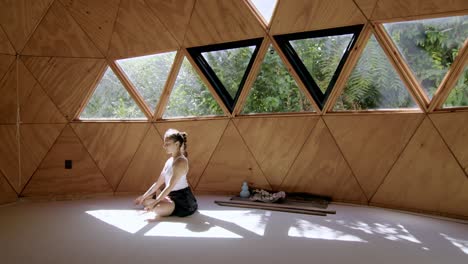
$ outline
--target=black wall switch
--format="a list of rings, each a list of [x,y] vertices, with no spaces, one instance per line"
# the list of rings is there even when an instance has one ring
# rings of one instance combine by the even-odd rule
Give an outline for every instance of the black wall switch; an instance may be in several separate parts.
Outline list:
[[[65,160],[65,169],[72,169],[72,160]]]

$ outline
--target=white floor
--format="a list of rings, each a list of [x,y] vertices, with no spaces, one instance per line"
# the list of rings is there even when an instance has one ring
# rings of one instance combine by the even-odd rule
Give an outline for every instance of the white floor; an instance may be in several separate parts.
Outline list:
[[[468,224],[460,223],[382,209],[331,204],[329,209],[336,210],[337,214],[324,217],[218,206],[212,202],[216,199],[229,199],[221,196],[199,196],[199,213],[186,218],[171,217],[162,222],[152,223],[144,222],[152,215],[144,214],[131,204],[133,197],[118,197],[98,198],[76,201],[48,202],[21,202],[0,207],[0,264],[25,263],[136,263],[140,264],[147,263],[286,263],[290,264],[315,263],[379,263],[407,263],[468,264]]]

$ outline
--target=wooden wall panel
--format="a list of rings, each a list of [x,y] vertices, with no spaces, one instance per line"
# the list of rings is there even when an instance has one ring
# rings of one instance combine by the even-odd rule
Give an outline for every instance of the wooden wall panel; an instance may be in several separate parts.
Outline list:
[[[449,1],[443,0],[418,0],[414,1],[400,0],[379,0],[371,18],[373,20],[378,20],[414,16],[427,15],[448,12],[460,11],[464,11],[468,10],[468,1],[464,0],[453,0]]]
[[[190,185],[195,188],[202,174],[206,167],[208,162],[214,151],[229,121],[228,119],[223,120],[216,120],[176,122],[172,122],[156,123],[156,127],[163,138],[167,129],[172,128],[176,129],[180,131],[187,132],[187,139],[189,166],[189,172],[187,176]]]
[[[16,53],[8,38],[1,27],[0,25],[0,54],[9,54],[13,55]]]
[[[0,171],[8,180],[13,187],[19,186],[19,177],[18,142],[18,130],[16,125],[0,125]]]
[[[99,168],[112,186],[115,191],[130,162],[137,150],[150,125],[149,123],[76,123],[71,125],[75,132],[81,140],[83,144],[87,149]]]
[[[250,152],[242,139],[234,124],[230,121],[227,127],[207,166],[207,167],[196,187],[196,191],[234,192],[240,192],[243,181],[247,181],[250,187],[271,189],[270,185],[262,172],[255,159]]]
[[[32,34],[49,7],[53,0],[2,0],[0,3],[0,24],[5,31],[17,52],[20,52],[23,48],[31,34]]]
[[[273,117],[269,118],[247,118],[235,119],[234,122],[247,145],[252,152],[254,156],[271,185],[273,189],[278,190],[282,182],[288,171],[317,122],[319,117]]]
[[[387,174],[410,139],[424,118],[424,114],[393,114],[371,115],[360,114],[348,116],[326,115],[324,119],[338,145],[360,183],[367,197],[371,197],[375,192],[377,188]]]
[[[15,56],[7,55],[0,54],[0,80],[2,80],[5,75],[12,64],[15,60]]]
[[[31,179],[22,192],[22,196],[44,196],[65,195],[78,194],[101,193],[107,193],[112,192],[112,189],[76,135],[71,127],[68,124],[64,129],[59,137],[34,174]],[[72,169],[64,169],[64,160],[72,160]]]
[[[145,0],[146,3],[158,17],[160,20],[172,34],[181,45],[184,41],[185,35],[194,6],[196,0]]]
[[[320,119],[302,149],[292,166],[280,189],[290,192],[305,192],[332,197],[335,200],[362,203],[366,203],[367,199],[355,178],[351,170],[339,150],[333,138],[323,120]]]
[[[26,55],[55,56],[72,57],[103,57],[103,56],[65,8],[59,1],[54,1],[48,12],[35,31],[26,45],[21,54]]]
[[[415,209],[464,216],[468,216],[468,181],[463,171],[454,158],[433,125],[429,118],[425,119],[394,166],[372,199],[370,203],[394,206],[401,208]]]
[[[143,0],[122,0],[120,6],[116,23],[110,46],[109,57],[114,58],[119,58],[144,55],[161,52],[177,50],[180,46],[175,39],[155,15],[151,11]]]
[[[14,202],[17,200],[17,194],[9,184],[0,171],[0,205]]]
[[[297,32],[317,30],[365,23],[366,19],[353,1],[354,0],[288,0],[286,1],[279,1],[276,15],[272,21],[270,33],[275,34],[281,34]]]
[[[115,20],[117,16],[120,0],[60,0],[61,2],[81,27],[87,34],[101,52],[102,54],[106,55],[113,30]]]
[[[21,183],[14,186],[19,194],[36,170],[47,153],[65,126],[65,124],[26,124],[20,126],[20,149]]]
[[[187,30],[184,46],[188,47],[205,45],[254,38],[263,37],[264,31],[260,22],[250,10],[244,1],[234,0],[225,0],[221,1],[215,0],[197,0],[194,11]]]
[[[458,113],[451,113],[435,114],[431,114],[430,117],[436,127],[451,150],[462,167],[468,176],[468,112],[460,112]]]
[[[13,124],[17,122],[17,80],[16,63],[12,63],[6,74],[4,76],[0,81],[0,124]]]
[[[369,19],[370,19],[378,1],[379,0],[354,0],[355,2],[364,14],[368,20]]]
[[[20,106],[20,121],[23,123],[64,123],[68,122],[52,101],[29,71],[21,60],[18,63],[19,78],[18,82],[18,102]]]
[[[85,104],[84,100],[87,94],[93,86],[100,72],[106,64],[104,60],[100,59],[59,58],[55,57],[24,57],[23,60],[26,66],[40,83],[43,89],[45,90],[52,100],[64,115],[67,120],[71,120],[76,112],[80,109],[81,104]]]
[[[166,152],[162,147],[163,143],[161,137],[154,126],[151,124],[146,134],[134,156],[116,190],[118,192],[144,192],[156,181],[160,174],[169,155]]]

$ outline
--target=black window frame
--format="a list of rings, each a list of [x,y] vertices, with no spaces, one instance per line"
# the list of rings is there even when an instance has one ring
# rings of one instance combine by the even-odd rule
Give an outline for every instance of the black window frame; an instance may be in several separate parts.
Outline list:
[[[357,40],[362,31],[364,25],[360,24],[350,26],[312,31],[287,34],[275,35],[273,37],[281,50],[294,69],[312,97],[320,109],[322,111],[325,104],[348,57],[350,52],[354,47]],[[353,35],[332,77],[325,93],[323,93],[294,49],[289,41],[322,37],[343,35],[347,34],[353,34]]]
[[[228,110],[232,113],[248,76],[250,72],[256,57],[257,57],[263,38],[254,38],[256,39],[251,39],[231,42],[211,45],[187,48],[189,54],[212,86]],[[233,99],[228,91],[201,53],[247,47],[249,46],[256,46],[254,51],[237,90],[236,95]]]

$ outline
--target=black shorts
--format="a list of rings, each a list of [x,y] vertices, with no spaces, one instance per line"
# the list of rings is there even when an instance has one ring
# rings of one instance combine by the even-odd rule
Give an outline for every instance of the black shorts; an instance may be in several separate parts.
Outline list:
[[[198,206],[197,201],[192,192],[190,188],[191,187],[186,187],[186,188],[174,191],[171,191],[168,195],[169,198],[174,202],[175,206],[175,208],[171,215],[182,217],[188,216],[193,214],[198,208]]]

